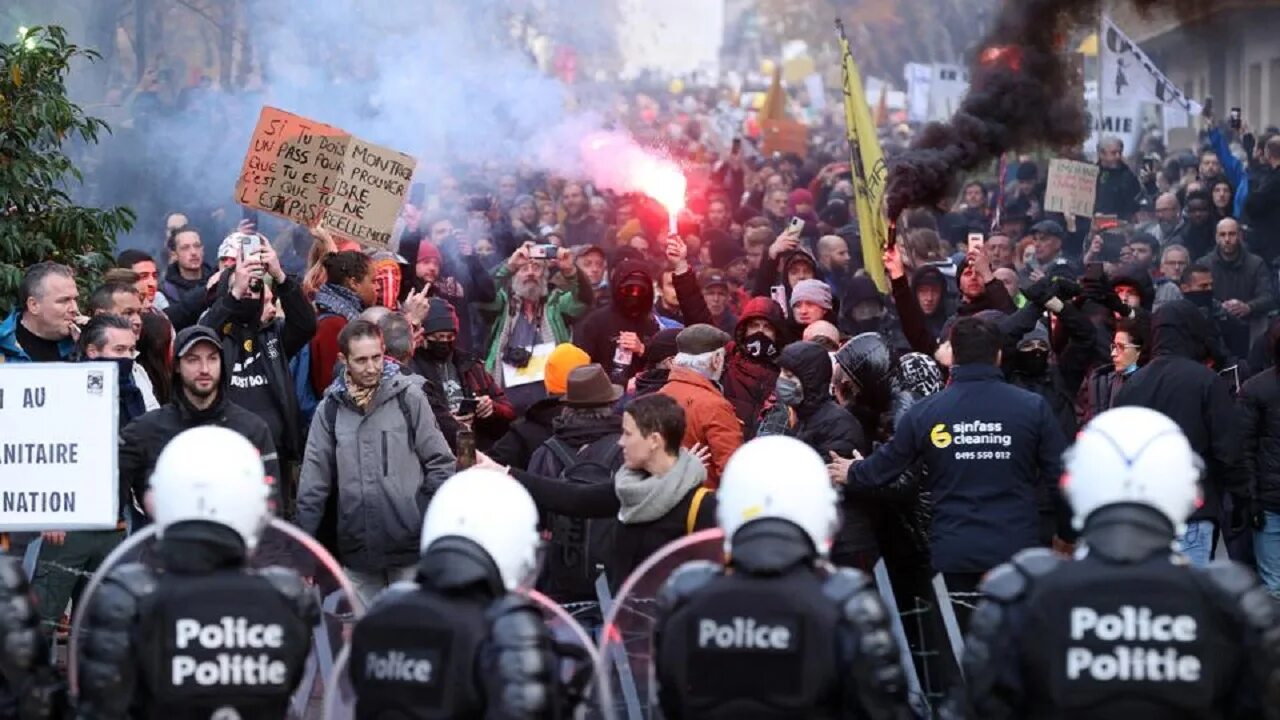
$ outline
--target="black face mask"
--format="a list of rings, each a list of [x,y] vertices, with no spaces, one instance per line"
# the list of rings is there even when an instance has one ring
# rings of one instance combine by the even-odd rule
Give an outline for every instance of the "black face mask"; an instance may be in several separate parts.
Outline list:
[[[762,332],[755,332],[745,337],[743,347],[746,355],[751,358],[772,363],[779,353],[776,342],[766,334]]]
[[[456,342],[450,341],[442,341],[428,340],[425,344],[425,349],[426,353],[431,359],[442,362],[450,359],[454,351]]]
[[[1183,292],[1183,297],[1194,305],[1202,310],[1209,311],[1212,309],[1213,299],[1213,290],[1203,290],[1201,291],[1189,291]]]
[[[134,383],[132,375],[135,361],[131,358],[116,358],[112,360],[118,367],[118,382],[123,387],[128,387]]]
[[[637,295],[623,294],[617,299],[618,307],[622,314],[627,317],[636,318],[640,317],[650,310],[649,303],[644,295]]]
[[[1047,350],[1042,348],[1019,349],[1015,355],[1014,364],[1014,373],[1030,378],[1038,378],[1043,376],[1047,373],[1049,365],[1049,354]]]

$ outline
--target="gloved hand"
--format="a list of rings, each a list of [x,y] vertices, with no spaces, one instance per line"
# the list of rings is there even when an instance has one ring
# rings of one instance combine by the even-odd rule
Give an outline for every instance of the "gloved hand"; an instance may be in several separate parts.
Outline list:
[[[1045,303],[1054,296],[1054,282],[1047,276],[1038,280],[1023,291],[1023,295],[1031,302],[1038,307],[1043,307]]]
[[[1068,278],[1059,277],[1054,279],[1054,295],[1065,303],[1071,302],[1083,293],[1081,286],[1076,282]]]
[[[1231,508],[1228,527],[1225,535],[1229,537],[1236,537],[1250,528],[1252,521],[1252,512],[1253,500],[1249,497],[1232,494],[1230,496]]]
[[[1106,295],[1111,291],[1105,280],[1083,276],[1080,281],[1081,294],[1085,299],[1104,304]]]

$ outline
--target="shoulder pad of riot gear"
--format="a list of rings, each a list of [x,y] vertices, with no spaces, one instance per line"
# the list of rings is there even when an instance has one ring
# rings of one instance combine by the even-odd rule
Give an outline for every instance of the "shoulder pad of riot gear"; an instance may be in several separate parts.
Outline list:
[[[1280,612],[1275,601],[1250,569],[1231,560],[1191,569],[1201,574],[1228,605],[1225,609],[1245,624],[1243,640],[1250,657],[1249,664],[1257,681],[1257,693],[1268,718],[1280,718],[1280,620]]]
[[[110,572],[107,576],[108,581],[121,587],[135,598],[145,597],[155,591],[157,584],[157,578],[153,569],[141,563],[129,563],[120,566]]]
[[[311,625],[319,620],[320,610],[314,589],[306,583],[298,572],[292,569],[278,566],[271,566],[254,571],[258,576],[268,581],[272,586],[297,612],[300,619]]]
[[[153,593],[157,586],[157,578],[151,568],[139,563],[130,563],[113,569],[86,606],[85,640],[79,651],[79,683],[78,716],[84,718],[107,717],[127,717],[137,676],[133,661],[133,632],[138,619],[140,601]]]
[[[41,630],[39,618],[25,571],[17,558],[0,557],[0,647],[4,647],[4,653],[0,655],[0,669],[8,686],[8,694],[17,700],[18,717],[26,719],[61,717],[66,705],[66,686],[49,661],[49,643]]]
[[[1012,603],[1022,598],[1036,579],[1051,574],[1061,564],[1061,559],[1050,551],[1042,548],[1031,548],[1018,552],[1010,562],[996,567],[986,575],[979,587],[984,596],[1001,603]]]
[[[705,560],[692,560],[681,565],[673,571],[658,593],[657,600],[659,612],[663,614],[669,614],[677,609],[711,581],[722,573],[723,567],[717,563]]]
[[[550,638],[542,617],[536,607],[526,599],[514,594],[507,594],[494,602],[485,612],[490,624],[490,646],[485,655],[483,676],[490,702],[498,705],[492,709],[495,716],[507,718],[530,718],[543,717],[555,703],[557,680],[555,656],[550,652]]]
[[[860,706],[868,710],[871,717],[900,717],[906,710],[906,678],[901,662],[898,645],[893,636],[889,611],[867,575],[855,569],[839,568],[826,579],[823,586],[823,594],[839,607],[841,626],[837,631],[847,638],[841,645],[857,649],[843,659],[845,667],[841,674],[848,680],[844,683],[847,707]]]
[[[867,574],[855,568],[837,568],[826,579],[823,586],[823,592],[825,596],[838,603],[843,602],[855,594],[871,586],[871,580]]]

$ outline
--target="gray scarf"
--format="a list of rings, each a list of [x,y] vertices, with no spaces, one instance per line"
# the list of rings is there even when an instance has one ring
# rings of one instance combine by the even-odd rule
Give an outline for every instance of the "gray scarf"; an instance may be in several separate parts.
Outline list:
[[[625,524],[635,524],[655,521],[664,516],[680,503],[689,492],[705,481],[706,471],[702,464],[685,449],[681,449],[677,460],[669,472],[662,476],[652,476],[641,470],[633,470],[623,466],[615,475],[615,491],[620,501],[619,520]]]

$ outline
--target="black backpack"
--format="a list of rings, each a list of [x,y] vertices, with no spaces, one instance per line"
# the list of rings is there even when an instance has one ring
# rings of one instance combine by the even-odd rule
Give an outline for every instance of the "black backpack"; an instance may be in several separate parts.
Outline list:
[[[543,519],[552,536],[547,546],[546,564],[538,585],[540,590],[559,603],[595,600],[595,580],[604,570],[608,556],[611,552],[615,520],[603,518],[587,519],[569,517],[553,513],[546,513]],[[530,472],[541,475],[559,477],[563,482],[584,484],[607,483],[612,484],[614,475],[621,465],[622,453],[615,434],[610,434],[576,450],[554,435],[543,444],[550,451]]]

